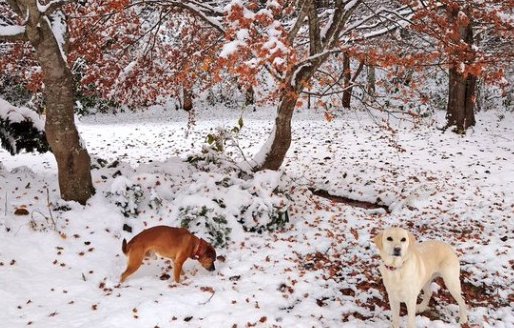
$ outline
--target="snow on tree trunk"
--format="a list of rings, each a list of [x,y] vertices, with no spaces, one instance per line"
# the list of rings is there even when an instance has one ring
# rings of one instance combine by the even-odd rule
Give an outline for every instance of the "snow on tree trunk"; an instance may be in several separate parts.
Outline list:
[[[319,67],[328,59],[328,53],[324,53],[314,57],[309,63],[302,64],[294,70],[291,70],[285,80],[288,82],[282,92],[282,96],[280,100],[272,136],[269,138],[273,138],[267,154],[263,156],[263,151],[260,152],[259,159],[253,158],[257,165],[256,170],[262,170],[267,169],[274,170],[278,170],[284,161],[286,154],[291,144],[291,124],[292,118],[300,93],[304,88],[306,82],[310,80]]]

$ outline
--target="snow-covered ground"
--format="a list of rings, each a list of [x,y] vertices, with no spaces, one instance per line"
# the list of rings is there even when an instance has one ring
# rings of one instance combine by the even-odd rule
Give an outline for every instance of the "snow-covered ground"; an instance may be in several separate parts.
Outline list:
[[[382,118],[359,112],[341,114],[328,123],[322,112],[299,111],[295,116],[293,141],[280,183],[275,174],[267,173],[250,183],[215,165],[210,172],[180,160],[200,152],[208,134],[216,132],[218,126],[235,127],[240,113],[214,109],[197,114],[196,122],[188,127],[186,113],[156,109],[142,113],[86,117],[77,124],[93,160],[104,159],[108,165],[118,160],[116,167],[101,167],[92,171],[97,194],[84,206],[58,200],[56,165],[52,155],[21,154],[11,158],[4,150],[0,154],[0,327],[386,327],[390,324],[388,304],[378,271],[379,258],[370,238],[383,226],[400,225],[409,228],[419,240],[440,239],[454,245],[461,257],[464,296],[470,308],[470,327],[514,327],[514,116],[509,113],[501,121],[495,113],[479,113],[477,127],[465,137],[441,132],[434,127],[444,121],[442,115],[427,119],[423,124],[414,126],[409,122],[391,120],[387,129]],[[217,271],[209,273],[193,260],[186,262],[183,283],[177,284],[164,276],[171,264],[164,259],[150,259],[122,285],[118,277],[125,268],[126,260],[121,250],[121,239],[134,236],[121,228],[129,224],[135,233],[158,224],[177,225],[180,206],[211,201],[213,190],[226,177],[238,193],[215,189],[227,212],[247,200],[242,195],[248,189],[262,191],[265,205],[274,201],[265,191],[280,185],[290,200],[289,225],[280,231],[259,233],[243,232],[239,223],[231,221],[232,233],[227,247],[218,249]],[[248,158],[257,152],[271,130],[273,110],[244,113],[244,126],[238,136],[239,146]],[[417,317],[417,327],[456,327],[458,307],[438,280],[431,311]],[[137,183],[160,200],[160,206],[150,208],[150,202],[140,205],[138,217],[124,217],[112,197],[124,182]],[[313,196],[308,189],[324,189],[333,195],[384,204],[392,211],[359,208]],[[29,215],[14,215],[21,208],[28,210]],[[236,147],[227,147],[227,151],[238,154]]]

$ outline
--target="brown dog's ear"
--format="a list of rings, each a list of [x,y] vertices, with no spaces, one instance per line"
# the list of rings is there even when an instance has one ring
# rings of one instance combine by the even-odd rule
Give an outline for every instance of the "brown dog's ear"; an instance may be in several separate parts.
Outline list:
[[[382,243],[383,232],[378,233],[373,239],[374,242],[378,249],[381,250],[383,249],[383,241]]]
[[[205,252],[207,248],[207,243],[204,239],[200,239],[197,253],[200,255],[203,255]]]

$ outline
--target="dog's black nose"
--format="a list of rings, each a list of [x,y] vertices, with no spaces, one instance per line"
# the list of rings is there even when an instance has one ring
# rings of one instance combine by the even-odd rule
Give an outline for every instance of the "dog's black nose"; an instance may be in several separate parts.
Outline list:
[[[213,264],[209,267],[208,271],[214,271],[215,269],[215,265]]]
[[[401,248],[397,247],[393,249],[393,255],[396,256],[401,256]]]

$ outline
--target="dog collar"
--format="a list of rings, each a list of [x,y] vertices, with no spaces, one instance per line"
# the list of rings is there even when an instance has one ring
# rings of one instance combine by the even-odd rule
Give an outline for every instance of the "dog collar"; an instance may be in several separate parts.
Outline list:
[[[198,243],[196,245],[193,251],[193,253],[191,257],[193,259],[198,260],[200,258],[199,249],[200,251],[201,238]]]

